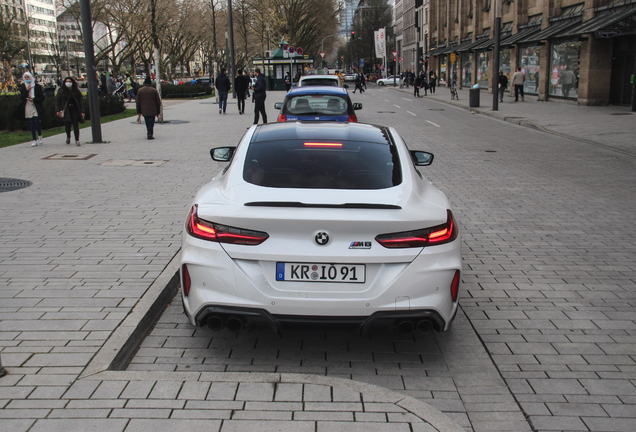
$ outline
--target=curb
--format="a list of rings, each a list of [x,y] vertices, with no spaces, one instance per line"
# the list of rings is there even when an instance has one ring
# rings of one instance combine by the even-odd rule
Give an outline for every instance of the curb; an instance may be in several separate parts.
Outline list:
[[[152,284],[140,299],[131,312],[113,333],[80,375],[79,379],[107,370],[123,370],[127,365],[143,340],[150,332],[166,307],[175,296],[180,285],[179,266],[179,257],[180,251],[178,251],[156,280]]]

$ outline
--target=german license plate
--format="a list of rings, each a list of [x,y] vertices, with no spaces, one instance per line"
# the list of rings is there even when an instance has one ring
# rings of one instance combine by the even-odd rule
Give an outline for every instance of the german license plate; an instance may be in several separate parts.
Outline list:
[[[359,264],[328,264],[318,263],[314,264],[310,263],[286,263],[278,262],[276,265],[276,281],[325,282],[356,283],[364,283],[366,275],[366,266]]]

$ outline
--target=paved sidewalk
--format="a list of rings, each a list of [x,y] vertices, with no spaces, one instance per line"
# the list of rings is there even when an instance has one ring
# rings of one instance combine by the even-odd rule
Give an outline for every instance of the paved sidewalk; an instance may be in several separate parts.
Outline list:
[[[9,375],[0,379],[0,430],[17,431],[190,431],[194,428],[225,431],[276,430],[440,432],[502,430],[518,432],[531,429],[516,401],[530,415],[550,423],[535,423],[535,430],[592,430],[576,420],[578,415],[596,417],[602,430],[633,430],[634,421],[633,278],[633,262],[628,262],[631,233],[618,243],[613,228],[630,227],[624,209],[632,209],[628,195],[623,206],[611,208],[609,216],[600,211],[624,189],[605,188],[588,179],[591,196],[573,187],[593,164],[588,152],[576,156],[557,185],[569,202],[594,201],[589,208],[562,206],[555,215],[545,202],[554,189],[546,173],[564,169],[555,161],[544,161],[542,142],[516,153],[515,134],[497,142],[499,153],[488,153],[484,170],[453,175],[492,147],[472,143],[456,131],[429,125],[436,155],[452,163],[432,167],[432,180],[442,183],[462,216],[468,249],[461,314],[438,347],[428,338],[390,350],[380,341],[323,348],[326,353],[342,357],[309,365],[315,370],[270,369],[272,362],[249,358],[248,338],[232,340],[238,359],[220,373],[215,358],[189,369],[180,355],[165,355],[169,350],[196,350],[198,346],[182,346],[185,332],[195,333],[197,343],[209,341],[205,333],[181,325],[177,303],[170,306],[154,336],[145,341],[137,361],[126,371],[106,371],[103,360],[148,305],[147,297],[173,273],[183,221],[194,192],[220,169],[208,156],[211,147],[235,143],[252,121],[252,114],[239,116],[231,99],[224,117],[210,99],[166,102],[166,119],[172,123],[156,126],[154,142],[145,140],[145,129],[131,118],[103,125],[103,136],[111,143],[66,147],[63,135],[47,139],[42,147],[33,148],[27,143],[0,150],[0,176],[33,181],[29,188],[0,194],[0,351]],[[585,107],[527,100],[522,104],[503,103],[496,114],[483,107],[474,111],[512,121],[519,117],[539,129],[634,155],[634,117],[623,108]],[[529,161],[531,177],[545,180],[544,187],[527,197],[523,185],[505,184],[521,161]],[[368,356],[385,363],[375,371],[360,371],[348,380],[343,365],[358,369]],[[612,163],[624,173],[620,158],[601,149],[593,156],[607,173]],[[377,122],[394,117],[367,101],[362,115]],[[493,183],[496,200],[477,202],[480,185]],[[274,103],[283,99],[283,93],[269,92],[266,106],[271,120],[275,120]],[[563,215],[580,212],[564,239]],[[420,369],[403,367],[411,356],[419,356]],[[440,88],[434,99],[449,103],[448,89]],[[316,375],[318,368],[337,368],[333,376]],[[587,248],[590,241],[606,246],[593,255]],[[413,143],[423,131],[411,129],[405,135]],[[467,92],[462,92],[456,105],[467,107]],[[449,155],[465,150],[464,160],[453,161]],[[464,113],[478,127],[490,123]],[[614,409],[610,423],[600,405]],[[507,160],[511,167],[502,172],[497,160]],[[554,259],[569,246],[567,261]],[[614,180],[618,186],[631,178],[625,174]],[[522,261],[530,251],[538,254],[533,261]],[[521,193],[528,208],[517,207]],[[491,216],[492,207],[509,209]],[[85,142],[91,133],[85,128],[81,135]],[[535,239],[537,233],[547,240],[545,245]],[[448,370],[434,368],[441,363],[449,364]],[[482,93],[482,106],[491,97]],[[615,281],[604,272],[616,272]],[[563,144],[561,152],[573,150]]]
[[[422,97],[469,109],[475,113],[489,116],[502,120],[534,128],[543,131],[589,143],[604,146],[636,156],[636,113],[632,113],[629,107],[617,106],[577,106],[575,102],[553,99],[548,102],[538,101],[536,96],[526,96],[524,102],[514,102],[514,95],[506,93],[503,103],[499,103],[497,112],[492,110],[493,102],[493,95],[484,90],[480,91],[480,108],[469,108],[469,89],[459,89],[459,100],[451,100],[449,88],[443,87],[437,87],[434,95],[429,94],[425,97],[422,89],[420,93]],[[386,86],[385,88],[399,91],[412,96],[414,89]],[[370,89],[375,84],[369,84]]]
[[[46,139],[43,146],[32,148],[28,143],[1,149],[0,177],[31,180],[31,187],[0,194],[0,350],[8,375],[0,379],[0,431],[128,431],[185,430],[236,431],[264,430],[297,431],[463,431],[460,426],[437,409],[410,396],[369,384],[329,377],[295,374],[116,372],[103,370],[109,364],[102,359],[127,330],[127,321],[143,313],[155,281],[175,274],[171,263],[179,250],[182,224],[195,191],[213,176],[220,166],[210,160],[209,148],[236,143],[243,131],[252,124],[253,114],[239,116],[232,99],[228,105],[228,115],[219,115],[212,100],[167,101],[164,118],[171,123],[155,126],[155,141],[145,140],[145,127],[130,118],[102,125],[105,144],[85,144],[78,148],[66,146],[62,135]],[[276,119],[272,106],[285,95],[270,91],[267,106],[269,118]],[[90,136],[90,130],[82,130],[82,143]]]

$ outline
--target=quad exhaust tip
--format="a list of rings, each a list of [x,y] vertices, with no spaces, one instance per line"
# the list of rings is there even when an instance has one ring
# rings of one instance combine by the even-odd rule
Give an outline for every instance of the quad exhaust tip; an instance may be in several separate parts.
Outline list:
[[[233,332],[238,332],[243,329],[244,323],[240,318],[232,316],[228,318],[225,322],[221,316],[217,315],[212,315],[207,319],[207,324],[209,328],[215,331],[220,331],[225,327],[229,330]]]
[[[432,321],[428,320],[421,320],[415,325],[412,321],[408,320],[404,320],[397,324],[397,329],[400,334],[406,335],[411,334],[415,330],[422,334],[428,334],[433,330],[434,326]]]

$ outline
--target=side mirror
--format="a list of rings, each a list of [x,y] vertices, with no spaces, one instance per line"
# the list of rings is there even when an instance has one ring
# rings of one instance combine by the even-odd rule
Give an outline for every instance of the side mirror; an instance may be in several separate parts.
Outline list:
[[[232,158],[234,151],[236,147],[221,147],[215,148],[210,150],[210,153],[213,160],[219,162],[229,162]]]
[[[283,103],[281,102],[277,102],[274,104],[274,108],[278,110],[282,109],[283,105]]]
[[[353,109],[356,110],[361,110],[362,108],[362,104],[360,103],[353,103]]]
[[[432,164],[434,157],[432,153],[421,151],[417,151],[411,150],[410,152],[414,163],[417,166],[427,166]]]
[[[347,89],[350,87],[346,84],[343,84],[343,88]]]

